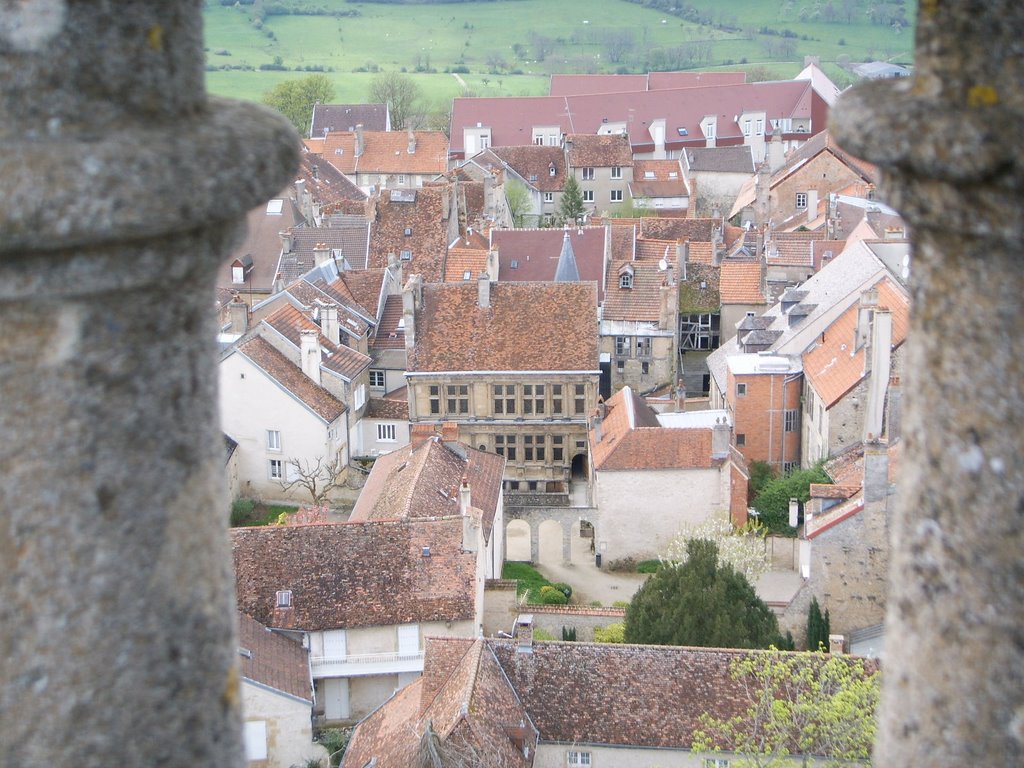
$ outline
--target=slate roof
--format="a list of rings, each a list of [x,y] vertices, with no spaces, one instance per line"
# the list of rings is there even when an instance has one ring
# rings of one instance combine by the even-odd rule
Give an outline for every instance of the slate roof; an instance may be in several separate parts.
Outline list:
[[[462,552],[462,518],[235,528],[230,531],[239,609],[266,625],[310,631],[472,619],[474,612],[476,554]],[[292,591],[292,608],[283,610],[276,609],[276,594],[280,589]]]
[[[313,691],[308,660],[308,652],[299,642],[270,631],[267,627],[242,613],[238,613],[238,641],[241,672],[244,679],[248,680],[298,698],[312,705]]]
[[[448,215],[454,214],[446,206],[446,199],[450,194],[449,186],[425,186],[416,190],[408,190],[398,195],[393,194],[397,190],[384,190],[376,200],[374,231],[370,249],[369,267],[387,267],[389,252],[401,257],[403,250],[411,253],[410,258],[402,261],[406,275],[420,274],[426,283],[441,282],[444,277],[444,267],[447,248]]]
[[[597,429],[591,429],[589,435],[591,459],[596,471],[623,470],[704,469],[717,465],[712,456],[712,429],[667,427],[661,425],[654,411],[628,385],[611,397],[606,403],[607,413],[601,424],[601,439],[597,439]]]
[[[560,192],[563,188],[567,177],[566,170],[565,156],[561,147],[531,145],[526,146],[498,147],[491,148],[477,157],[477,161],[487,167],[493,157],[498,163],[505,163],[526,182],[541,192]],[[550,169],[553,164],[556,173],[551,176]]]
[[[423,286],[423,303],[416,313],[415,348],[408,354],[408,372],[510,371],[595,371],[599,370],[596,289],[592,283],[533,283],[495,283],[490,286],[490,306],[485,309],[478,306],[478,288],[476,284],[446,283]]]
[[[244,292],[251,286],[253,290],[267,292],[271,291],[277,271],[282,248],[282,241],[279,233],[290,229],[303,221],[298,209],[285,192],[277,197],[252,209],[247,215],[245,237],[224,261],[218,273],[217,286],[226,290]],[[233,283],[231,265],[237,260],[244,261],[248,256],[252,261],[252,270],[246,283],[240,284]],[[280,204],[280,213],[273,212],[278,210]]]
[[[322,366],[350,381],[371,364],[371,358],[348,346],[334,344],[321,333],[319,338]],[[281,307],[263,320],[262,324],[271,328],[286,339],[297,350],[301,350],[301,340],[300,333],[303,329],[320,331],[320,327],[296,308],[289,304]]]
[[[259,336],[255,336],[237,345],[235,350],[243,355],[289,392],[326,423],[330,424],[342,415],[346,410],[346,406],[327,390],[316,384],[304,374],[300,368],[289,360],[268,342]]]
[[[395,349],[405,349],[405,335],[404,328],[399,326],[403,319],[403,304],[401,295],[390,295],[386,297],[384,310],[381,316],[377,331],[370,343],[370,348],[374,350]]]
[[[414,449],[410,444],[378,458],[349,518],[353,522],[389,519],[410,519],[427,517],[456,516],[460,514],[460,488],[463,482],[469,483],[471,507],[481,510],[484,536],[488,541],[501,496],[501,484],[505,461],[504,457],[474,449],[461,443],[443,442],[439,439],[428,439]]]
[[[342,131],[354,131],[356,126],[361,124],[368,131],[385,131],[390,129],[387,104],[314,104],[309,137],[317,138],[324,136],[327,132]]]
[[[685,149],[687,163],[691,172],[708,172],[753,174],[756,170],[749,145],[707,148],[693,147]]]
[[[624,134],[603,135],[581,134],[567,135],[565,141],[566,153],[570,167],[574,168],[591,167],[618,167],[633,166],[632,151],[628,136]]]
[[[804,375],[824,402],[826,408],[831,408],[864,377],[866,345],[854,350],[854,342],[858,319],[859,303],[855,303],[823,332],[815,345],[803,354]],[[902,344],[909,329],[910,298],[898,285],[895,280],[884,278],[877,284],[879,308],[888,308],[892,314],[892,344],[894,348]]]
[[[323,140],[323,158],[347,175],[366,174],[382,174],[438,175],[445,173],[448,167],[448,140],[442,131],[412,131],[396,131],[375,131],[363,130],[363,153],[356,157],[356,133],[346,131],[329,133]],[[414,151],[409,151],[411,141]]]
[[[554,281],[564,239],[564,232],[568,233],[581,281],[596,281],[598,288],[598,302],[603,301],[604,289],[604,263],[605,231],[603,227],[582,227],[563,230],[549,228],[537,229],[494,230],[491,234],[492,247],[497,249],[499,254],[499,277],[502,282]]]
[[[291,252],[285,254],[279,250],[280,258],[276,271],[286,283],[301,277],[316,265],[314,251],[318,245],[323,245],[341,260],[347,263],[349,269],[364,269],[367,265],[366,261],[370,234],[370,224],[364,217],[351,215],[332,218],[331,222],[332,226],[314,227],[298,227],[292,228],[293,247]]]
[[[722,304],[766,304],[766,299],[762,288],[763,282],[763,268],[760,261],[727,259],[720,264],[720,296]]]

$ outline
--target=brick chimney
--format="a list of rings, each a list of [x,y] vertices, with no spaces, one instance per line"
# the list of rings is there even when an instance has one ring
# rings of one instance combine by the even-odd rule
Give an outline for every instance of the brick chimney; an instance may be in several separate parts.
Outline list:
[[[457,422],[450,421],[442,422],[441,429],[441,439],[445,442],[457,442],[459,439],[459,426]]]
[[[313,251],[314,255],[314,259],[316,266],[320,266],[327,262],[330,258],[330,248],[324,243],[317,243],[314,247]]]
[[[319,340],[320,331],[315,330],[301,330],[300,335],[300,354],[303,373],[317,384],[321,385],[321,373],[320,369],[321,359],[321,350]]]
[[[358,123],[355,127],[355,149],[354,154],[357,159],[363,155],[365,146],[364,144],[363,125]]]
[[[416,150],[416,146],[417,142],[415,134],[411,127],[408,131],[408,137],[407,154],[414,154]]]
[[[422,304],[422,279],[420,275],[411,275],[403,290],[402,296],[403,306],[403,318],[406,350],[409,354],[415,347],[415,314]]]
[[[289,254],[293,251],[294,245],[294,240],[293,233],[289,230],[278,232],[282,242],[282,254]]]
[[[480,512],[472,507],[470,483],[463,479],[459,491],[459,509],[463,524],[462,543],[462,549],[466,552],[477,552],[480,548],[481,527],[480,522]]]
[[[490,308],[490,278],[486,271],[482,271],[478,278],[478,306],[482,309],[486,309]]]

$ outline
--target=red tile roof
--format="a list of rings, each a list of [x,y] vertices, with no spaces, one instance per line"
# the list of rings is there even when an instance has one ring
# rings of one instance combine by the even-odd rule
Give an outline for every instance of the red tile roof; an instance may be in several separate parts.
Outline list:
[[[382,268],[388,266],[390,253],[400,257],[407,251],[410,257],[402,261],[406,274],[420,274],[426,282],[442,282],[444,275],[444,267],[448,244],[448,217],[455,214],[450,209],[451,189],[447,186],[426,186],[420,189],[403,191],[385,190],[375,200],[375,218],[370,246],[369,266]]]
[[[667,286],[671,295],[669,307],[674,307],[677,301],[678,289],[671,279],[677,261],[675,242],[637,239],[635,247],[636,257],[622,258],[621,253],[614,253],[607,277],[608,288],[603,306],[602,319],[658,323],[661,317],[662,293],[663,286]],[[627,270],[632,270],[631,288],[621,288],[621,274]],[[662,259],[666,261],[669,268],[663,271],[659,266]]]
[[[628,136],[624,134],[603,135],[583,134],[572,134],[565,137],[566,154],[571,168],[594,167],[618,167],[633,166],[632,151]]]
[[[408,356],[407,371],[415,372],[504,371],[595,371],[599,370],[596,289],[592,283],[498,283],[490,285],[490,306],[485,309],[478,306],[477,283],[463,284],[448,283],[423,286],[423,301],[415,316],[415,346]]]
[[[238,608],[262,623],[309,631],[471,619],[474,615],[476,554],[462,552],[462,519],[458,518],[243,528],[231,529]],[[280,590],[292,591],[292,607],[275,618],[276,594]]]
[[[754,261],[727,259],[721,263],[720,284],[720,296],[722,304],[767,304],[763,289],[763,268],[760,261]]]
[[[409,421],[408,388],[404,386],[386,394],[381,398],[370,398],[365,417],[370,418]]]
[[[744,83],[746,79],[746,72],[652,72],[648,74],[552,74],[550,82],[549,95],[554,96],[618,93]]]
[[[492,247],[499,251],[499,278],[503,282],[553,281],[566,232],[569,236],[581,281],[595,281],[598,287],[598,302],[603,301],[605,230],[602,226],[564,229],[536,229],[496,230],[492,232]]]
[[[386,299],[384,309],[375,335],[371,341],[370,346],[373,350],[394,349],[405,349],[405,337],[404,328],[399,326],[403,319],[403,304],[401,295],[389,295]]]
[[[270,631],[266,626],[242,613],[238,613],[238,640],[241,670],[243,678],[298,698],[311,704],[313,699],[312,685],[308,660],[308,652],[299,642]]]
[[[302,402],[309,409],[328,424],[340,417],[346,410],[346,406],[329,392],[309,379],[298,366],[294,364],[268,342],[258,335],[236,346],[236,351],[243,355]]]
[[[325,138],[323,144],[323,157],[343,173],[351,175],[360,174],[399,174],[436,175],[445,173],[448,166],[448,139],[441,131],[413,131],[411,139],[409,131],[375,131],[363,130],[363,154],[356,158],[356,133],[347,131],[331,132]],[[414,151],[409,151],[411,144]]]
[[[386,131],[389,125],[387,104],[315,104],[313,110],[310,137],[322,137],[326,132],[347,131],[354,131],[356,126],[361,124],[367,131]]]
[[[350,381],[369,366],[372,362],[371,358],[348,346],[334,344],[320,333],[319,341],[321,349],[322,366]],[[286,339],[297,350],[301,349],[300,331],[305,330],[313,330],[320,331],[320,327],[291,304],[286,304],[264,319],[261,324],[271,328]]]
[[[596,470],[708,469],[716,464],[712,456],[712,430],[707,428],[668,428],[661,426],[654,411],[627,386],[617,393],[606,403],[607,413],[601,424],[601,437],[598,441],[596,429],[591,429],[589,435],[592,464]]]
[[[463,282],[476,279],[481,273],[486,271],[488,254],[487,250],[457,246],[449,249],[445,267],[445,282]]]
[[[565,157],[561,147],[531,145],[524,146],[496,147],[487,152],[499,161],[504,163],[533,187],[542,192],[561,192],[567,179]],[[486,163],[487,153],[477,161]],[[551,174],[550,170],[553,165],[556,173]]]

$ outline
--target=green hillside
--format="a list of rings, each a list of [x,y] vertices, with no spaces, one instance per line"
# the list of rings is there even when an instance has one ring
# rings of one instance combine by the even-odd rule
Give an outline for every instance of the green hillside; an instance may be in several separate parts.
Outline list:
[[[307,71],[324,71],[336,85],[338,101],[364,101],[373,72],[384,70],[414,73],[429,102],[442,102],[467,91],[479,95],[546,94],[550,73],[627,72],[674,69],[746,68],[753,78],[792,77],[802,68],[804,55],[819,56],[824,69],[842,86],[851,78],[839,65],[875,59],[910,62],[913,39],[913,4],[846,0],[800,4],[787,0],[559,0],[500,0],[493,2],[416,3],[374,3],[337,0],[280,0],[228,4],[228,0],[208,0],[205,11],[208,89],[213,93],[255,100],[281,80],[297,77]]]

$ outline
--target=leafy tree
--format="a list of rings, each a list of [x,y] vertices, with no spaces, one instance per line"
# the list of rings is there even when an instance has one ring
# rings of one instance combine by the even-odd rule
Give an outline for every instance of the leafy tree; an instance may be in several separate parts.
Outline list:
[[[650,577],[633,597],[625,616],[625,641],[631,643],[741,648],[766,648],[781,642],[776,618],[764,602],[759,599],[749,581],[729,564],[719,562],[718,545],[702,538],[687,541],[687,556],[685,562],[663,568]]]
[[[748,486],[749,500],[752,501],[764,487],[767,483],[776,477],[776,473],[771,464],[763,461],[754,461],[749,464],[750,477]]]
[[[681,527],[680,532],[667,544],[662,561],[671,565],[684,563],[688,557],[688,545],[690,541],[700,539],[715,542],[721,562],[729,564],[749,581],[754,582],[770,568],[765,548],[764,535],[764,528],[751,526],[749,530],[737,530],[732,524],[727,511],[723,510],[710,516],[700,524]]]
[[[403,130],[412,127],[417,107],[422,95],[421,89],[409,75],[396,72],[382,72],[371,80],[369,92],[370,101],[376,103],[386,103],[388,106],[392,130]]]
[[[326,75],[314,74],[300,79],[287,80],[277,85],[263,96],[263,103],[284,115],[296,128],[302,136],[308,136],[312,120],[313,107],[316,102],[329,103],[333,100],[335,93],[334,86]]]
[[[693,751],[710,752],[728,749],[741,757],[731,763],[739,768],[774,768],[820,764],[822,757],[837,764],[869,764],[876,728],[875,713],[879,697],[879,673],[863,660],[817,653],[787,653],[773,649],[736,658],[729,671],[734,680],[740,681],[749,699],[749,706],[743,714],[730,719],[720,720],[705,714],[701,716],[692,746]]]
[[[525,217],[530,212],[530,202],[529,193],[526,187],[521,183],[513,179],[508,179],[505,183],[504,187],[506,200],[510,216],[512,220],[513,226],[518,228],[524,226]]]
[[[577,224],[582,221],[584,213],[584,206],[582,192],[575,176],[570,175],[567,180],[562,192],[557,214],[558,221],[562,224]]]
[[[788,513],[789,499],[795,497],[802,503],[806,503],[810,498],[809,487],[812,483],[832,483],[820,464],[812,468],[793,472],[765,483],[753,502],[753,506],[759,514],[759,519],[771,532],[792,533],[793,531],[788,524]]]

